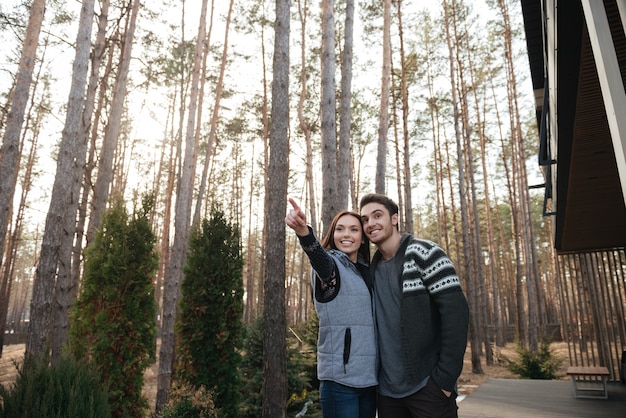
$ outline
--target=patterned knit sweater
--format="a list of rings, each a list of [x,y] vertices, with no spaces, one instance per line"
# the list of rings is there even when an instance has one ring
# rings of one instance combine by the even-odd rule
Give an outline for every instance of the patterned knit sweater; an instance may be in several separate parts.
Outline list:
[[[401,293],[401,334],[402,354],[406,380],[416,385],[428,376],[444,390],[453,391],[462,369],[467,340],[469,320],[469,309],[455,269],[451,261],[442,249],[432,242],[419,239],[407,234],[403,234],[400,247],[394,258],[399,273],[398,288]],[[375,271],[377,263],[381,260],[381,255],[378,251],[372,260],[371,271]]]

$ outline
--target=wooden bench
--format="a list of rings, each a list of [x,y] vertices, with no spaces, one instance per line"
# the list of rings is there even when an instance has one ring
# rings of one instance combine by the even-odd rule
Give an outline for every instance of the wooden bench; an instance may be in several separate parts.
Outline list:
[[[607,368],[602,366],[570,366],[567,370],[567,375],[571,376],[574,388],[574,394],[576,398],[585,398],[608,399],[607,382],[609,372]]]

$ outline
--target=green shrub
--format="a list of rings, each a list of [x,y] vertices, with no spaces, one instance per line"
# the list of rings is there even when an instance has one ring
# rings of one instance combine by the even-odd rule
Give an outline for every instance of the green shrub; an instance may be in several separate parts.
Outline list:
[[[295,330],[305,346],[300,346],[300,342],[290,331],[287,335],[287,383],[288,387],[287,416],[294,416],[307,405],[306,417],[316,418],[321,417],[319,402],[318,382],[316,378],[316,357],[314,348],[316,343],[311,346],[306,341],[316,341],[316,337],[311,337],[304,329],[308,328],[316,334],[317,328],[306,324]],[[240,417],[245,418],[260,417],[262,413],[263,353],[263,322],[262,317],[258,317],[253,324],[247,325],[244,343],[244,354],[242,364],[242,401],[239,408]]]
[[[508,363],[507,368],[513,373],[527,379],[541,379],[548,380],[557,379],[556,373],[562,363],[562,359],[555,357],[554,353],[551,351],[549,342],[543,340],[538,350],[533,351],[525,347],[519,342],[516,343],[516,351],[519,356],[518,361],[513,361],[505,357],[505,361]]]
[[[91,362],[98,370],[102,380],[109,388],[109,401],[113,416],[142,418],[149,409],[148,401],[142,394],[145,370],[156,360],[156,307],[153,281],[158,265],[158,256],[155,248],[156,238],[151,228],[150,215],[154,202],[153,196],[145,196],[140,207],[135,207],[132,215],[128,213],[121,198],[114,198],[110,209],[106,211],[94,240],[85,251],[85,270],[80,292],[71,311],[70,348],[75,357]]]
[[[21,366],[16,365],[18,372],[15,382],[8,388],[0,385],[0,416],[7,418],[29,417],[48,418],[57,417],[106,418],[110,417],[110,410],[108,402],[108,392],[100,383],[100,379],[96,370],[87,364],[76,360],[68,355],[64,355],[58,366],[49,366],[47,358],[36,361],[25,361]]]
[[[156,415],[157,418],[215,418],[219,416],[214,404],[211,393],[202,386],[199,388],[194,388],[187,384],[176,384],[171,387],[168,401],[159,415]]]
[[[176,364],[177,378],[193,387],[205,387],[211,390],[214,402],[220,411],[220,415],[225,418],[234,418],[239,416],[238,411],[241,393],[241,383],[240,370],[243,333],[243,260],[241,254],[239,228],[228,221],[222,211],[213,206],[210,219],[204,219],[198,227],[192,230],[186,264],[184,268],[184,279],[181,285],[181,295],[175,328],[177,333]]]

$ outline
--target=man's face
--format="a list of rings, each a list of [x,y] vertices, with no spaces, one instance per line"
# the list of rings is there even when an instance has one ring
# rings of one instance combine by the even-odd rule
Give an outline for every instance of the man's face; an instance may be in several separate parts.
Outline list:
[[[389,212],[383,204],[371,202],[362,207],[360,212],[363,225],[364,232],[371,242],[379,246],[382,243],[392,235],[399,219],[397,214],[390,216]]]

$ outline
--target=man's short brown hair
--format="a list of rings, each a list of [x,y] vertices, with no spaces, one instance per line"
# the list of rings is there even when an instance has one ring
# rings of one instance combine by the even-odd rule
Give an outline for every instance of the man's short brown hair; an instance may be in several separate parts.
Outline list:
[[[397,204],[393,200],[386,196],[382,194],[376,193],[371,193],[365,195],[361,198],[359,208],[362,209],[366,204],[373,203],[378,203],[384,206],[388,211],[391,217],[392,216],[399,213],[399,208]]]

